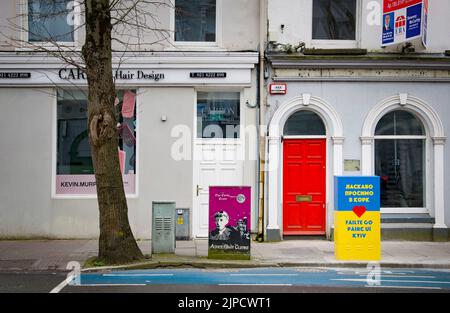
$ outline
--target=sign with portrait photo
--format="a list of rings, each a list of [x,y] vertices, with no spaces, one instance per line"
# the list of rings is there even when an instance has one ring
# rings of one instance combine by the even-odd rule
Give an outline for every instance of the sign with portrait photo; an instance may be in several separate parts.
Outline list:
[[[208,258],[221,259],[239,259],[250,260],[250,232],[251,192],[251,187],[225,187],[211,186],[209,189],[209,225]]]

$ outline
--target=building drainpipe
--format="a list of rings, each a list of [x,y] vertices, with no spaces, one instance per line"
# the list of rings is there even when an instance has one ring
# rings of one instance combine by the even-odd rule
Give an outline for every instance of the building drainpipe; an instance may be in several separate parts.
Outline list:
[[[265,116],[266,109],[265,80],[265,52],[267,33],[267,19],[266,15],[267,11],[267,0],[260,0],[260,28],[259,51],[259,126],[259,164],[258,168],[259,172],[258,215],[258,228],[257,241],[264,241],[264,226],[265,184],[265,145],[266,137]]]

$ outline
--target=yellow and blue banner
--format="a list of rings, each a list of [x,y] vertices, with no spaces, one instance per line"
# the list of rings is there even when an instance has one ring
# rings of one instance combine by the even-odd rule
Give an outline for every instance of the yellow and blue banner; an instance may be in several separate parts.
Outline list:
[[[381,260],[380,198],[380,178],[377,176],[341,176],[335,178],[335,202],[334,227],[335,255],[337,260],[370,261],[377,261]]]

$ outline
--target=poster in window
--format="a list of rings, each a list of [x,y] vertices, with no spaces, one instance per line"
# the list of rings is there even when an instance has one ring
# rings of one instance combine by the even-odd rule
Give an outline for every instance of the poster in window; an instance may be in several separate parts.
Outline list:
[[[88,103],[86,93],[81,91],[59,90],[57,106],[57,170],[55,182],[55,195],[96,195],[96,183],[90,149],[87,126],[87,111]],[[135,92],[131,90],[119,90],[116,96],[115,105],[118,121],[118,135],[119,139],[118,154],[119,162],[126,194],[136,194],[136,188],[136,99]]]

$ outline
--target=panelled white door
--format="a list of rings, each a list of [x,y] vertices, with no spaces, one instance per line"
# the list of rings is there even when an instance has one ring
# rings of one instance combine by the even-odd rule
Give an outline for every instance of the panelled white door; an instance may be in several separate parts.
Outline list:
[[[194,185],[193,196],[193,236],[198,238],[201,237],[208,237],[209,193],[209,186],[238,186],[243,185],[243,163],[242,150],[243,146],[240,139],[215,140],[199,139],[195,139],[194,144],[194,168],[193,179]]]

